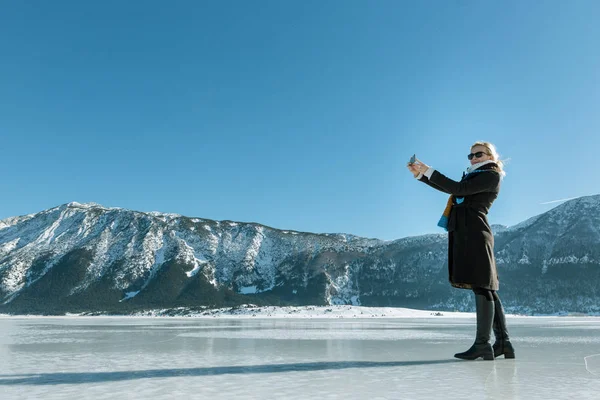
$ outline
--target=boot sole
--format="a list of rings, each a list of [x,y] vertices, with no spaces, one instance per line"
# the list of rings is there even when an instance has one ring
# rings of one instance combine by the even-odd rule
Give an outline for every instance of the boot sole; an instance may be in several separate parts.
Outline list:
[[[474,361],[472,360],[476,360],[480,358],[483,358],[483,360],[492,360],[492,362],[495,358],[493,354],[480,354],[476,356],[461,356],[457,354],[455,354],[454,357],[460,359]]]
[[[505,359],[515,359],[515,353],[498,353],[500,354],[495,354],[495,358],[500,358],[498,357],[504,356]]]

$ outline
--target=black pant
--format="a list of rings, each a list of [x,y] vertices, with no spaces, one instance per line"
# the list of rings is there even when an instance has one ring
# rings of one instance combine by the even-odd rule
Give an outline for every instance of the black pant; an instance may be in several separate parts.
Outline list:
[[[478,287],[472,289],[475,294],[484,296],[488,301],[494,301],[498,296],[496,292],[496,291]]]

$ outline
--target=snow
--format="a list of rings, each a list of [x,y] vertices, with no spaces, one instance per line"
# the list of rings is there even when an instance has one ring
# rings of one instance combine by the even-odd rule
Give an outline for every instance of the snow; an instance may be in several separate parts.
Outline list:
[[[113,230],[107,228],[103,230],[95,247],[95,251],[93,259],[91,264],[88,269],[88,274],[92,277],[100,277],[105,266],[107,265],[110,258],[110,254],[108,252],[113,238],[112,234]]]
[[[128,292],[126,293],[124,298],[119,301],[124,301],[132,298],[136,296],[140,291],[131,291],[133,292]]]
[[[49,244],[52,240],[55,232],[59,227],[64,214],[61,213],[58,219],[53,222],[52,225],[43,231],[38,240],[41,243]]]
[[[518,261],[518,264],[530,264],[530,263],[529,259],[527,255],[523,254],[522,258]]]
[[[182,215],[174,213],[167,213],[156,211],[152,211],[147,213],[147,214],[155,217],[162,220],[163,221],[167,221],[167,220],[180,218],[183,216]]]
[[[154,256],[154,262],[150,270],[150,275],[146,281],[143,287],[146,287],[165,261],[165,254],[166,242],[167,238],[161,231],[157,235],[153,235],[151,239],[148,241],[149,245],[149,248],[153,250]]]
[[[316,318],[320,319],[359,318],[461,318],[473,318],[475,314],[464,312],[443,312],[391,307],[369,307],[345,305],[319,306],[288,306],[284,307],[268,306],[257,306],[249,304],[235,307],[208,309],[201,311],[192,311],[187,308],[168,309],[139,312],[133,315],[140,316],[183,316],[195,318],[264,318],[272,319],[276,318],[309,319]],[[241,288],[247,293],[257,293],[257,287]]]
[[[90,203],[83,203],[75,202],[75,201],[67,204],[68,207],[88,208],[90,208],[94,206],[94,204]]]
[[[11,265],[10,269],[5,272],[3,281],[2,282],[2,288],[11,292],[16,292],[24,286],[25,282],[25,277],[27,274],[27,269],[28,263],[20,260]]]
[[[350,299],[352,305],[360,305],[359,295],[359,291],[355,284],[356,280],[356,268],[352,268],[348,263],[344,267],[344,274],[338,275],[335,279],[334,277],[327,275],[331,283],[327,291],[327,297],[329,304],[335,304],[342,305],[347,303],[346,299]]]
[[[20,238],[16,238],[13,240],[9,241],[5,243],[0,246],[0,256],[2,256],[5,254],[10,252],[16,248],[20,240]]]
[[[560,264],[576,264],[580,263],[585,264],[592,264],[599,263],[600,265],[600,260],[597,261],[591,258],[587,254],[580,258],[574,255],[567,256],[555,258],[551,258],[546,262],[551,265]]]
[[[194,276],[200,271],[201,267],[201,263],[197,263],[192,270],[186,272],[186,275],[190,278]]]
[[[185,263],[189,265],[193,265],[193,268],[189,271],[185,272],[188,277],[194,277],[208,261],[206,258],[199,254],[196,254],[196,250],[191,244],[186,241],[186,239],[190,240],[194,245],[196,241],[194,237],[186,237],[186,235],[175,232],[177,233],[175,235],[179,244],[180,253],[178,254],[177,258]]]
[[[246,253],[244,259],[245,265],[246,263],[247,268],[251,269],[255,266],[255,262],[258,255],[261,249],[261,245],[264,238],[263,229],[261,226],[256,229],[256,234],[252,238],[247,248]]]

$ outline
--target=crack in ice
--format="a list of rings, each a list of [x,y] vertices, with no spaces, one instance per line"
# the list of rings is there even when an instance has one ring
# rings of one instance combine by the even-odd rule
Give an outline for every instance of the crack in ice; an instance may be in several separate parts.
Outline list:
[[[591,371],[588,366],[588,361],[587,359],[592,357],[596,357],[600,356],[600,354],[595,354],[591,355],[584,357],[584,361],[586,369],[590,374],[598,376],[599,374]]]

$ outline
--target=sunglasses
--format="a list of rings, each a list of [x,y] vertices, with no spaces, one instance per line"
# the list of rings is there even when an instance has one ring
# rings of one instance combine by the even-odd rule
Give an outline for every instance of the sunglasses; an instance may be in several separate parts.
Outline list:
[[[475,153],[471,153],[467,156],[468,158],[468,160],[472,160],[474,158],[481,158],[485,153],[485,155],[489,155],[488,153],[484,152],[477,152]]]

